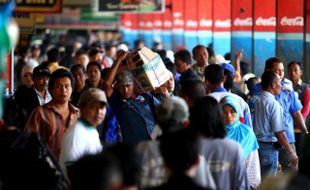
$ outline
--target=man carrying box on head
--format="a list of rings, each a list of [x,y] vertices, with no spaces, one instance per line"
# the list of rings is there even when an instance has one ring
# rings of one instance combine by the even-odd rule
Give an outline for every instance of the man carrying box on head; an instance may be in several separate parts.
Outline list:
[[[117,73],[117,71],[120,66],[122,61],[127,57],[127,53],[122,51],[116,59],[110,71],[107,75],[106,79],[104,83],[105,87],[105,91],[108,98],[109,104],[115,112],[116,118],[120,126],[123,141],[129,143],[134,144],[138,143],[142,141],[151,139],[151,134],[154,128],[155,124],[154,115],[155,107],[159,105],[159,101],[155,97],[149,93],[135,94],[134,91],[134,77],[130,71],[124,70]],[[163,96],[168,97],[168,92]]]

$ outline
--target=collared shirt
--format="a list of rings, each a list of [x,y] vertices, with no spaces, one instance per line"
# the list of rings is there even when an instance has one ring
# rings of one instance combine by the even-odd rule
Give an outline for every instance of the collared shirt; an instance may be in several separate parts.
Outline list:
[[[274,133],[284,131],[282,116],[283,118],[283,111],[281,105],[276,100],[274,96],[270,92],[266,91],[262,91],[257,98],[254,106],[254,110],[253,129],[258,141],[265,142],[277,142],[277,139]]]
[[[298,93],[298,97],[301,102],[303,106],[302,111],[301,109],[301,113],[303,116],[304,120],[306,120],[308,115],[310,111],[310,89],[309,85],[301,81],[303,80],[299,80],[297,84],[293,86],[294,90]]]
[[[193,71],[197,74],[198,78],[204,82],[205,80],[204,71],[207,65],[206,63],[203,67],[200,67],[197,63],[191,66],[191,67]]]
[[[276,96],[276,100],[279,102],[282,107],[283,111],[283,122],[286,135],[289,143],[293,143],[295,142],[294,129],[294,123],[293,119],[292,114],[302,109],[302,105],[299,99],[297,94],[294,90],[289,88],[288,90],[283,89],[283,86],[280,94]],[[287,82],[285,81],[280,83],[282,83],[282,86],[286,85],[290,85],[288,84],[284,84]]]
[[[38,133],[41,137],[48,145],[58,160],[59,157],[62,139],[65,131],[68,127],[75,124],[79,116],[79,109],[75,107],[69,103],[69,107],[70,113],[68,123],[65,123],[64,119],[63,119],[62,115],[55,110],[53,102],[52,101],[48,103],[38,107],[34,110],[29,118],[25,127],[25,131],[32,131]]]
[[[208,96],[212,96],[214,98],[219,102],[222,98],[229,95],[229,96],[233,96],[239,104],[241,109],[240,117],[240,121],[250,127],[252,127],[251,113],[248,105],[241,97],[237,95],[226,91],[226,89],[221,87],[222,88],[217,88],[212,91]]]
[[[38,91],[34,88],[35,91],[37,95],[39,102],[40,105],[46,104],[46,103],[50,102],[52,98],[48,90],[45,91],[45,95],[44,97],[42,96],[41,95],[39,91]]]

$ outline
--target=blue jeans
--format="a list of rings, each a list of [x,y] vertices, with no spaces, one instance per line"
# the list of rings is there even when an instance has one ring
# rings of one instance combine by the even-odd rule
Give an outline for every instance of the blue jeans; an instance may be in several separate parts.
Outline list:
[[[278,162],[279,152],[277,148],[271,143],[260,143],[259,141],[259,148],[258,150],[260,162],[261,172],[261,176],[263,177],[267,175],[277,175],[278,167]]]

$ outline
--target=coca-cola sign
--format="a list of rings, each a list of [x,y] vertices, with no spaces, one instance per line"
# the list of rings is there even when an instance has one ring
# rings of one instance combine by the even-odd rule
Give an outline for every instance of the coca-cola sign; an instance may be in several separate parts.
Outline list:
[[[284,26],[302,26],[304,25],[304,21],[303,17],[299,16],[291,18],[289,18],[285,16],[285,17],[282,18],[280,22],[281,25]]]
[[[247,18],[243,19],[239,18],[236,18],[234,21],[234,26],[252,26],[252,18]]]
[[[276,17],[262,18],[264,17],[259,17],[255,20],[257,21],[255,22],[257,26],[276,26]]]
[[[193,20],[187,20],[186,22],[186,26],[189,28],[197,28],[198,24],[197,21]]]
[[[212,25],[212,20],[202,19],[199,21],[199,25],[202,27],[211,27]]]
[[[227,20],[216,20],[215,23],[215,27],[220,28],[230,28],[231,26],[231,20],[229,19],[225,19]]]

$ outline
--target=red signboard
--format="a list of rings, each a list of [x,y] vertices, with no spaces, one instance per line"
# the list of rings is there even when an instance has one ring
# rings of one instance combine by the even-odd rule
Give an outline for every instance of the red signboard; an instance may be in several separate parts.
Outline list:
[[[227,32],[231,31],[231,0],[215,0],[217,1],[213,1],[213,22],[214,20],[213,31],[216,32]]]
[[[161,24],[163,24],[162,29],[165,30],[170,31],[172,28],[172,12],[171,8],[172,4],[172,0],[166,0],[166,7],[165,11],[162,15],[162,19],[163,23]]]
[[[306,22],[307,20],[306,27],[306,32],[309,33],[310,33],[310,1],[307,1],[307,5],[305,6],[307,6],[306,10],[307,8],[306,15]]]
[[[172,5],[173,11],[173,29],[183,29],[184,23],[184,1],[182,0],[173,0],[173,7]]]
[[[254,1],[254,8],[255,6],[254,13],[254,31],[257,32],[275,32],[276,28],[276,0],[262,0],[258,1]]]
[[[198,6],[197,8],[198,14],[197,12],[198,24],[198,30],[204,31],[208,31],[212,30],[212,0],[198,0],[197,5]]]
[[[304,0],[293,0],[295,1],[289,0],[279,0],[277,9],[278,11],[278,19],[277,24],[278,32],[281,33],[301,33],[303,32],[304,22],[304,14],[303,16],[304,10]]]
[[[252,15],[252,1],[237,0],[233,0],[232,3],[232,30],[235,31],[252,31],[253,22]]]
[[[185,19],[184,29],[188,31],[196,31],[198,27],[197,10],[197,0],[192,0],[188,1],[188,0],[183,2],[185,7],[184,12]]]
[[[162,19],[162,15],[164,14],[157,14],[155,13],[150,15],[152,19],[153,23],[153,29],[156,30],[161,30],[162,28],[163,23]]]

